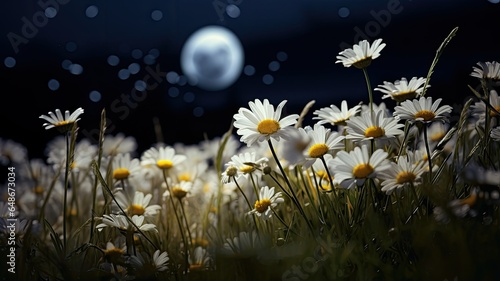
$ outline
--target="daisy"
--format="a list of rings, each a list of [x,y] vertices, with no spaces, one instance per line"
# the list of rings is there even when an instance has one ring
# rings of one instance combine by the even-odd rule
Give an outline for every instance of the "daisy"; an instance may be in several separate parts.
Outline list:
[[[384,85],[379,85],[379,88],[373,89],[381,92],[386,94],[381,99],[391,98],[397,102],[401,102],[406,100],[415,98],[423,92],[425,83],[428,79],[420,77],[421,78],[414,77],[408,82],[406,78],[402,77],[401,80],[397,80],[393,83],[384,81]],[[427,85],[426,88],[430,87],[430,85]]]
[[[237,257],[250,257],[258,255],[262,252],[267,252],[263,249],[268,249],[269,243],[268,239],[263,235],[258,235],[255,230],[251,232],[241,232],[235,237],[231,239],[227,238],[223,246],[221,253],[228,256]]]
[[[176,154],[175,149],[171,147],[167,146],[168,147],[161,147],[159,148],[153,147],[144,152],[141,158],[141,165],[146,166],[152,165],[156,165],[159,169],[164,170],[168,170],[176,166],[186,160],[186,156],[184,155]]]
[[[168,269],[168,264],[169,258],[167,252],[160,252],[160,250],[156,250],[151,257],[144,253],[139,253],[130,257],[128,261],[133,268],[137,270],[136,275],[141,276],[145,280],[149,280],[154,273],[164,271]]]
[[[174,197],[180,200],[185,197],[186,197],[188,193],[192,190],[193,186],[193,182],[184,181],[174,184],[171,188],[171,192]],[[170,194],[169,190],[168,190],[164,192],[163,197],[165,198],[169,196],[170,196]]]
[[[412,152],[408,151],[406,155],[402,155],[397,157],[397,163],[392,162],[390,163],[391,167],[388,169],[381,172],[379,176],[380,179],[383,180],[382,185],[381,191],[382,191],[389,195],[395,190],[400,189],[407,187],[412,187],[420,183],[422,174],[427,170],[427,167],[423,161],[415,161],[415,158]]]
[[[70,114],[69,110],[65,110],[65,114],[64,118],[59,108],[55,110],[55,114],[52,112],[48,112],[49,116],[45,115],[41,115],[39,118],[46,120],[49,123],[44,123],[43,125],[45,128],[47,130],[55,127],[62,132],[67,132],[72,129],[73,124],[80,120],[79,116],[85,111],[80,107]]]
[[[358,186],[362,186],[367,178],[376,178],[380,172],[391,167],[387,159],[388,153],[379,148],[369,157],[367,145],[364,145],[360,147],[356,147],[351,151],[349,153],[345,151],[339,151],[334,159],[330,160],[328,166],[334,170],[334,177],[337,182],[339,182],[342,187],[349,189]]]
[[[336,106],[332,104],[328,107],[322,108],[313,112],[313,114],[318,116],[311,118],[314,119],[318,119],[318,124],[322,124],[329,123],[333,125],[345,126],[347,120],[359,113],[361,109],[361,105],[357,105],[351,108],[348,108],[347,101],[343,100],[341,103],[341,107],[340,109]]]
[[[379,111],[383,111],[385,117],[392,117],[392,113],[390,109],[388,109],[386,104],[383,102],[379,103],[381,104],[374,104],[372,105],[373,109],[373,112]],[[371,110],[369,105],[365,104],[361,104],[361,113],[366,112],[370,112]]]
[[[137,147],[137,143],[134,137],[129,136],[125,137],[123,133],[118,133],[116,136],[108,135],[105,136],[103,141],[102,148],[103,155],[107,156],[112,155],[131,153],[135,151]]]
[[[497,112],[496,111],[499,111],[500,113],[500,98],[496,90],[491,90],[489,96],[489,104],[496,110],[495,111],[488,107],[488,110],[486,105],[484,101],[476,102],[475,103],[475,104],[471,106],[472,116],[477,117],[480,121],[484,122],[485,118],[485,113],[488,112],[489,116],[492,117],[497,117],[499,116]]]
[[[149,205],[152,198],[152,194],[148,194],[144,195],[144,193],[139,191],[135,191],[134,197],[131,201],[126,199],[126,195],[122,192],[118,193],[116,197],[118,204],[126,211],[129,216],[133,216],[136,215],[148,217],[155,216],[162,206],[156,205]]]
[[[445,122],[448,120],[449,114],[452,110],[452,106],[444,105],[440,107],[438,106],[442,100],[441,98],[437,99],[436,101],[432,102],[432,97],[420,97],[420,99],[416,99],[404,101],[400,105],[395,107],[395,110],[393,114],[397,119],[404,120],[408,120],[411,122],[422,122],[427,123],[435,121],[441,121]]]
[[[125,260],[124,259],[124,255],[125,255],[127,251],[127,247],[125,241],[120,241],[120,239],[116,239],[115,243],[109,242],[106,243],[106,247],[103,251],[104,257],[105,260],[113,264],[123,264]],[[118,237],[122,237],[124,236],[120,236]],[[119,244],[117,245],[114,244]]]
[[[271,208],[275,208],[279,203],[283,203],[284,199],[281,196],[281,192],[274,193],[275,188],[273,187],[269,188],[268,186],[265,186],[260,189],[259,196],[254,205],[254,209],[247,213],[250,214],[255,214],[260,217],[264,220],[271,218],[273,213]]]
[[[100,232],[106,227],[114,227],[122,231],[135,231],[134,223],[142,231],[157,231],[155,224],[150,224],[148,223],[144,224],[145,216],[134,215],[130,218],[133,224],[130,223],[126,216],[120,215],[111,214],[109,215],[103,215],[102,219],[102,223],[98,224],[96,227]]]
[[[139,173],[141,168],[139,159],[132,159],[129,153],[124,154],[119,154],[112,158],[112,175],[115,180],[124,180]]]
[[[486,79],[499,80],[500,78],[500,63],[499,63],[495,61],[491,62],[479,62],[476,64],[480,67],[473,67],[473,71],[470,75],[470,76],[479,78],[480,79]]]
[[[380,51],[387,45],[384,43],[382,43],[382,39],[378,39],[373,42],[372,46],[367,40],[362,40],[357,44],[353,45],[353,49],[349,48],[339,53],[339,56],[336,57],[337,59],[336,63],[342,63],[345,67],[349,67],[352,65],[358,69],[362,69],[368,67],[373,59],[375,59],[380,56]]]
[[[272,106],[266,98],[263,102],[257,99],[253,102],[249,101],[250,110],[246,108],[240,108],[237,114],[233,115],[234,121],[234,125],[237,129],[237,134],[241,136],[240,140],[250,146],[257,141],[260,142],[266,141],[272,138],[278,140],[281,138],[286,138],[288,134],[287,131],[287,127],[294,125],[299,117],[299,114],[293,114],[281,119],[282,110],[286,102],[286,99],[280,103],[275,110],[273,104]]]
[[[304,153],[309,144],[311,139],[307,132],[306,132],[304,128],[299,128],[292,131],[288,140],[283,141],[276,144],[278,154],[281,158],[279,160],[284,167],[293,168],[293,166],[304,163],[305,159]]]
[[[0,138],[0,165],[6,166],[16,164],[20,164],[27,160],[27,152],[28,154],[27,148],[20,144],[12,140],[8,139],[4,139]]]
[[[243,176],[246,178],[255,171],[260,169],[264,167],[264,164],[268,162],[268,158],[264,157],[260,158],[261,159],[256,159],[256,152],[244,152],[246,153],[241,153],[237,155],[232,156],[231,159],[226,165],[227,168],[225,172],[226,173],[223,177],[230,175],[235,179],[240,178],[238,177]],[[237,169],[236,174],[235,173],[234,167]]]
[[[303,167],[305,169],[309,168],[311,165],[315,163],[318,158],[322,158],[324,156],[328,153],[332,153],[334,150],[343,148],[343,143],[344,137],[337,132],[333,132],[329,129],[327,129],[323,126],[319,124],[315,124],[314,128],[306,127],[305,130],[311,140],[305,150],[305,157],[306,161],[304,162]]]
[[[363,112],[360,116],[356,116],[347,121],[347,129],[346,127],[347,134],[346,138],[356,141],[361,141],[375,139],[379,140],[393,138],[404,133],[400,128],[405,126],[402,124],[398,124],[398,120],[392,117],[386,117],[383,111],[380,110],[372,112],[368,111]]]
[[[188,260],[189,258],[189,270],[193,271],[197,271],[204,270],[208,269],[212,260],[208,254],[207,250],[199,246],[194,249],[193,255],[189,255]]]

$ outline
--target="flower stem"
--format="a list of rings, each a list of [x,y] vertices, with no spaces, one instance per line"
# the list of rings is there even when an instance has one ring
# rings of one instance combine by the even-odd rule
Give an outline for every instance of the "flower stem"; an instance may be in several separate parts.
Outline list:
[[[429,172],[429,178],[431,182],[432,180],[432,161],[431,157],[429,144],[428,137],[427,128],[428,130],[427,124],[424,124],[424,138],[426,151],[428,160]]]
[[[373,96],[370,81],[366,68],[362,68],[362,69],[365,79],[368,91],[369,97],[369,102],[370,112],[374,113],[373,112]]]
[[[291,198],[293,202],[296,206],[306,222],[312,234],[314,234],[314,231],[310,221],[308,219],[303,209],[300,205],[299,201],[291,184],[289,181],[287,176],[277,156],[271,141],[269,138],[268,143],[270,149],[274,158],[275,159],[280,171],[281,172],[286,183],[292,195],[292,198]]]
[[[64,189],[63,210],[63,245],[64,251],[66,254],[66,249],[67,239],[66,235],[67,231],[67,195],[68,191],[69,183],[70,153],[69,132],[65,134],[66,148],[66,161],[65,166],[64,185]]]

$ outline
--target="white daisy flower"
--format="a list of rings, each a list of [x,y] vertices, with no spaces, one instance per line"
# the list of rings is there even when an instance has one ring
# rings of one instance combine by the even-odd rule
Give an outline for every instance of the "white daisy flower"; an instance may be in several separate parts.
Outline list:
[[[408,150],[407,155],[402,155],[397,157],[397,163],[392,162],[390,163],[391,167],[388,169],[383,171],[379,174],[379,178],[383,180],[381,190],[382,191],[389,195],[395,190],[418,185],[421,181],[421,177],[424,172],[427,171],[427,167],[424,161],[418,161],[410,150],[409,152]]]
[[[175,149],[169,146],[165,147],[158,147],[160,148],[153,147],[145,151],[141,157],[141,165],[145,166],[156,165],[159,169],[164,170],[168,170],[175,167],[179,164],[186,160],[186,155],[176,154]]]
[[[336,106],[332,104],[328,107],[322,108],[313,112],[313,114],[318,116],[316,116],[311,119],[318,119],[318,124],[322,124],[329,123],[333,125],[345,126],[345,122],[355,115],[360,112],[361,108],[359,104],[349,109],[346,99],[341,102],[341,107],[340,109]]]
[[[151,276],[155,274],[153,273],[164,271],[168,269],[168,263],[169,259],[167,251],[161,252],[157,249],[150,258],[146,253],[139,253],[136,255],[130,256],[128,260],[129,264],[136,269],[138,275],[142,277],[146,280],[150,280]]]
[[[487,111],[490,117],[495,117],[499,116],[497,112],[486,106],[486,104],[482,101],[478,101],[480,102],[475,102],[471,107],[472,115],[478,119],[482,122],[484,122],[486,113]],[[500,112],[500,98],[496,90],[491,90],[489,94],[489,103],[495,110]]]
[[[103,251],[105,261],[115,264],[123,264],[125,260],[124,259],[124,255],[125,255],[127,251],[127,247],[125,241],[125,239],[121,239],[121,240],[117,238],[115,242],[116,243],[110,242],[106,242],[106,247]],[[120,236],[118,237],[122,237],[124,236]]]
[[[373,112],[379,111],[383,111],[385,117],[392,117],[392,112],[387,106],[384,102],[379,103],[378,105],[374,103],[373,106]],[[361,104],[361,113],[366,112],[371,112],[370,106],[366,104]]]
[[[267,249],[270,243],[265,235],[261,234],[257,234],[255,230],[251,232],[241,232],[235,237],[231,239],[227,238],[221,250],[221,254],[228,256],[239,257],[249,257],[256,256],[261,254],[262,250]]]
[[[397,102],[401,102],[409,99],[413,99],[422,93],[424,89],[424,85],[427,79],[422,77],[418,78],[414,77],[408,82],[406,78],[402,77],[401,80],[397,80],[393,83],[384,81],[383,84],[374,89],[381,92],[386,94],[381,99],[391,98]],[[427,88],[431,86],[428,84]]]
[[[144,224],[145,217],[143,216],[135,215],[130,218],[134,224],[130,223],[126,216],[112,214],[108,215],[104,214],[102,218],[102,222],[95,227],[101,232],[105,227],[115,227],[122,231],[135,231],[136,229],[134,223],[141,231],[157,231],[155,224],[150,224],[148,223]]]
[[[200,246],[199,246],[194,249],[193,254],[194,255],[189,255],[188,259],[189,261],[189,270],[192,271],[196,271],[205,270],[209,268],[212,261],[206,249],[205,249]]]
[[[307,132],[302,127],[292,131],[288,140],[283,141],[276,144],[277,149],[277,153],[280,158],[279,160],[283,167],[287,167],[290,168],[296,165],[304,163],[305,159],[304,153],[309,144],[311,139]]]
[[[378,39],[373,42],[372,46],[367,40],[362,40],[357,44],[353,45],[353,48],[348,48],[338,54],[340,55],[336,57],[337,59],[336,63],[342,63],[345,67],[349,67],[352,65],[357,68],[360,69],[368,67],[373,59],[375,59],[380,56],[380,51],[387,45],[384,43],[382,43],[382,39]]]
[[[190,191],[191,191],[193,187],[193,183],[191,182],[185,181],[181,181],[181,182],[174,184],[170,187],[172,195],[176,198],[180,200],[187,196]],[[171,195],[170,194],[169,190],[166,190],[163,195],[164,199]],[[166,183],[164,186],[166,187]]]
[[[309,125],[305,130],[311,140],[305,150],[305,161],[302,168],[307,169],[316,162],[316,160],[324,156],[328,153],[332,153],[335,149],[342,149],[344,146],[342,142],[344,140],[344,136],[340,135],[338,132],[334,132],[317,123],[312,129]]]
[[[88,139],[83,139],[75,145],[74,152],[72,159],[70,159],[70,170],[77,172],[81,170],[86,170],[90,168],[90,165],[97,155],[98,150],[97,146],[91,144]],[[48,153],[47,163],[53,165],[54,170],[64,169],[66,162],[66,142],[63,136],[59,136],[49,143],[47,149]]]
[[[223,178],[227,178],[229,176],[233,177],[234,179],[238,179],[241,175],[248,179],[248,175],[253,173],[253,172],[262,168],[267,164],[269,158],[263,157],[259,159],[256,159],[256,152],[244,152],[246,153],[241,153],[237,155],[232,156],[231,159],[226,165],[227,168],[223,175]],[[236,170],[236,175],[234,167]]]
[[[126,137],[122,133],[118,133],[118,134],[114,136],[110,135],[106,135],[103,142],[102,147],[102,152],[105,156],[121,154],[132,153],[136,150],[137,146],[137,142],[136,142],[135,138],[130,136]]]
[[[356,116],[347,121],[347,129],[346,127],[347,134],[346,138],[351,140],[358,141],[371,140],[369,139],[383,140],[393,138],[404,133],[400,128],[404,127],[404,125],[398,123],[398,120],[393,117],[386,117],[383,111],[379,110],[372,112],[368,111],[362,112],[361,116]]]
[[[141,172],[141,168],[139,159],[131,159],[131,155],[128,153],[124,154],[118,154],[112,158],[112,177],[116,180],[124,180],[130,177],[133,177]]]
[[[240,108],[237,114],[233,115],[234,121],[234,125],[237,129],[237,134],[241,136],[240,140],[250,146],[257,141],[260,142],[266,141],[272,138],[278,140],[281,138],[286,138],[288,134],[287,131],[287,127],[294,125],[299,117],[299,114],[293,114],[281,119],[282,110],[286,102],[286,99],[280,103],[275,110],[273,104],[272,106],[266,98],[263,102],[257,99],[253,102],[249,101],[250,110],[246,108]]]
[[[275,208],[279,203],[283,203],[284,199],[281,196],[281,192],[274,193],[275,188],[273,187],[269,188],[268,186],[263,186],[260,190],[258,199],[254,205],[254,209],[247,213],[250,214],[255,214],[260,217],[264,220],[271,218],[273,213],[271,208]]]
[[[356,147],[351,151],[349,153],[345,151],[339,151],[334,159],[330,160],[327,166],[331,167],[334,172],[334,177],[336,181],[340,183],[341,186],[348,189],[357,186],[362,186],[367,178],[376,178],[381,171],[382,171],[391,167],[387,159],[388,153],[379,148],[370,156],[368,152],[368,148],[365,144],[360,147]]]
[[[52,112],[48,112],[49,116],[44,115],[38,117],[45,120],[49,123],[44,123],[43,125],[45,128],[47,130],[55,127],[62,132],[67,132],[71,129],[73,124],[80,120],[79,116],[85,111],[80,107],[70,114],[70,111],[68,110],[65,111],[64,117],[59,109],[55,109],[55,114]]]
[[[476,64],[480,67],[473,67],[473,72],[469,75],[480,79],[486,79],[499,80],[500,78],[500,63],[499,63],[495,61],[491,62],[479,62]]]
[[[152,194],[148,194],[144,195],[144,193],[139,191],[135,191],[134,196],[132,200],[128,200],[123,192],[117,193],[116,199],[120,206],[126,211],[129,216],[133,216],[136,215],[148,217],[155,216],[162,207],[158,205],[149,205],[152,198]]]
[[[452,106],[444,105],[440,107],[438,106],[442,100],[441,98],[436,100],[437,101],[432,102],[432,97],[420,97],[420,99],[408,100],[403,102],[398,106],[396,106],[393,114],[397,119],[404,120],[408,120],[411,122],[422,122],[427,123],[435,121],[441,121],[445,122],[448,120],[449,114],[452,110]]]
[[[20,164],[28,159],[27,155],[28,151],[26,147],[12,140],[8,139],[4,139],[0,138],[0,165],[6,166],[16,164]]]
[[[490,134],[491,138],[495,141],[500,141],[500,126],[497,127],[493,129],[492,129]]]

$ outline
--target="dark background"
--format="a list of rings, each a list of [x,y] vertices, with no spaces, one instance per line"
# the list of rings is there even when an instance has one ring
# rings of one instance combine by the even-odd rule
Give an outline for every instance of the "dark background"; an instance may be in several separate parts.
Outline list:
[[[220,137],[228,129],[237,110],[255,98],[267,98],[276,105],[284,99],[288,100],[287,113],[299,113],[309,100],[317,100],[313,110],[348,100],[350,105],[361,101],[368,102],[365,82],[361,71],[334,63],[341,46],[355,43],[357,30],[363,30],[370,41],[382,37],[387,46],[368,69],[373,88],[385,81],[393,82],[402,77],[425,77],[439,45],[454,27],[459,26],[458,32],[446,49],[436,68],[428,93],[434,97],[443,97],[449,105],[460,104],[470,93],[466,85],[476,86],[478,81],[469,76],[478,61],[499,61],[499,49],[496,38],[500,29],[500,5],[486,0],[453,1],[395,0],[384,1],[284,0],[249,0],[115,1],[55,0],[57,14],[43,25],[26,44],[20,44],[16,54],[7,34],[22,35],[23,17],[32,22],[34,15],[44,10],[37,1],[4,0],[1,12],[0,39],[0,73],[2,98],[0,113],[1,127],[0,138],[11,139],[28,147],[30,157],[42,157],[47,142],[57,136],[56,130],[45,131],[38,116],[57,109],[74,111],[78,106],[85,109],[80,121],[81,137],[96,134],[102,109],[106,109],[110,124],[108,133],[115,134],[119,132],[136,137],[141,152],[157,141],[152,120],[157,117],[162,130],[164,142],[194,144],[206,138]],[[111,110],[111,104],[123,94],[130,94],[136,80],[144,77],[148,65],[142,58],[153,48],[160,53],[152,67],[165,73],[172,72],[182,75],[179,59],[182,46],[191,33],[206,25],[220,25],[233,31],[243,44],[246,64],[255,67],[255,75],[242,74],[235,84],[221,91],[208,91],[186,84],[170,83],[165,79],[127,114]],[[118,79],[117,72],[134,61],[141,66],[140,72],[125,80]],[[82,65],[84,71],[77,76],[60,66],[65,59]],[[288,56],[277,71],[271,71],[268,66],[282,51]],[[240,11],[240,15],[234,19],[220,9],[232,2]],[[111,54],[120,57],[120,64],[112,67],[106,61]],[[56,91],[49,89],[47,82],[54,78],[61,84]],[[86,10],[93,5],[99,9],[96,17],[87,17]],[[91,101],[88,94],[97,90],[102,96],[98,102]],[[263,83],[262,76],[271,74],[275,81],[269,85]],[[151,15],[156,9],[164,14],[160,20],[154,21]],[[131,54],[136,48],[144,52],[142,57],[134,58]],[[382,18],[396,6],[399,13]],[[4,59],[16,61],[13,67],[6,67]],[[374,92],[376,103],[381,101],[379,92]],[[377,23],[375,14],[386,21]],[[348,8],[349,15],[339,15]],[[169,91],[179,92],[174,98]],[[311,120],[312,110],[306,121]]]

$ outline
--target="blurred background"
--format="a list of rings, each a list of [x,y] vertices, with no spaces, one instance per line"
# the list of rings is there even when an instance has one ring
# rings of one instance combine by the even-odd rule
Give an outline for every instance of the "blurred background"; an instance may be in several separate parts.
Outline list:
[[[287,99],[286,113],[299,113],[308,101],[317,101],[305,121],[310,122],[314,110],[347,100],[351,106],[360,101],[369,102],[362,71],[335,63],[338,52],[363,39],[371,41],[381,37],[387,46],[368,69],[373,89],[385,81],[393,82],[402,77],[425,77],[439,45],[454,27],[459,27],[457,35],[447,47],[436,68],[428,93],[434,97],[442,97],[451,105],[461,104],[470,93],[466,85],[477,86],[477,80],[468,76],[478,61],[499,61],[499,49],[495,39],[500,27],[500,0],[437,1],[423,0],[346,1],[326,0],[237,0],[127,1],[46,0],[32,1],[4,0],[1,12],[0,64],[2,100],[0,114],[1,125],[0,138],[11,139],[28,147],[30,157],[41,157],[48,141],[58,135],[55,130],[45,131],[40,115],[56,109],[73,111],[81,106],[85,111],[80,122],[80,137],[96,138],[102,110],[106,108],[109,134],[123,133],[136,138],[141,152],[160,139],[169,145],[178,142],[191,144],[221,136],[229,129],[234,114],[251,100],[268,98],[275,105]],[[161,136],[154,131],[155,122],[161,129]],[[375,102],[380,102],[381,93],[375,92]],[[214,27],[210,32],[199,33],[209,26]]]

